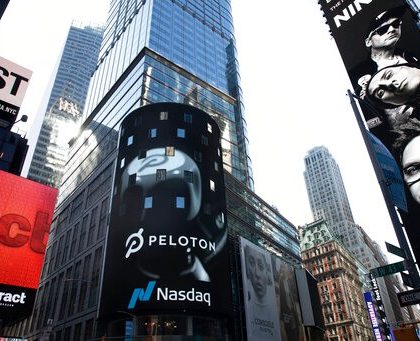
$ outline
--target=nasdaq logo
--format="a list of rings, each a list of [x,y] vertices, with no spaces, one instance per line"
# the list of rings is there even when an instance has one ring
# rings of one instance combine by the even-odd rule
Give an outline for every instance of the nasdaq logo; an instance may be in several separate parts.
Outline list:
[[[128,305],[128,309],[133,309],[138,301],[149,301],[151,297],[153,291],[156,284],[156,281],[149,281],[147,286],[146,289],[140,288],[138,288],[134,289],[132,296]]]

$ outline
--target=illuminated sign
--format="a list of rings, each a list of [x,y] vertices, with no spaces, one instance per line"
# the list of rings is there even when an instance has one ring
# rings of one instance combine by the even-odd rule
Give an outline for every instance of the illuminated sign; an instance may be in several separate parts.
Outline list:
[[[375,340],[379,341],[383,341],[377,317],[376,316],[375,308],[373,302],[372,297],[370,292],[364,292],[364,297],[368,311],[369,318],[371,323],[373,332],[375,337]]]
[[[0,126],[5,127],[11,127],[15,121],[26,91],[32,74],[32,71],[18,65],[0,56]]]
[[[46,246],[48,239],[50,226],[58,190],[5,172],[0,171],[0,255],[0,312],[0,318],[7,320],[22,317],[26,314],[30,313],[37,288],[44,259]]]
[[[70,114],[76,117],[80,116],[80,112],[76,103],[70,101],[61,97],[59,99],[59,104],[58,109],[65,112]]]
[[[135,314],[150,310],[156,312],[193,310],[230,315],[231,311],[231,286],[229,279],[227,245],[226,203],[219,130],[216,122],[206,113],[189,105],[173,103],[162,103],[142,107],[128,115],[121,124],[119,146],[114,179],[114,191],[112,200],[99,313],[101,319],[120,311],[128,311]],[[118,286],[118,296],[114,294]]]

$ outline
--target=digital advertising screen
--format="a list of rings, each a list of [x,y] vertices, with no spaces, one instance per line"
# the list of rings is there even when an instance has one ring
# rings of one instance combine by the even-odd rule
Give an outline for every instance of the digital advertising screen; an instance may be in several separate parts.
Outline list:
[[[390,191],[417,260],[420,256],[420,222],[420,62],[420,32],[413,13],[409,6],[402,0],[318,0],[338,48],[352,84],[355,97],[359,104],[368,129],[389,151],[396,161],[403,179],[403,198],[398,188],[398,176],[387,172],[388,168],[379,160],[386,179],[391,175],[393,187]]]
[[[58,190],[0,170],[0,298],[0,318],[6,321],[24,317],[30,314],[37,289],[43,264],[48,237]]]
[[[227,247],[226,202],[220,142],[220,132],[216,122],[203,111],[187,105],[172,103],[146,105],[127,116],[121,125],[117,163],[115,170],[114,185],[101,294],[99,317],[105,317],[119,311],[126,311],[135,314],[162,313],[198,313],[231,314],[231,285]]]

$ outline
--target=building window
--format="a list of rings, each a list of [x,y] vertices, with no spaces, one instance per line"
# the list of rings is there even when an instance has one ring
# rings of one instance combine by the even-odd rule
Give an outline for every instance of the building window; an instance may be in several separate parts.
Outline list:
[[[202,135],[201,138],[201,143],[204,145],[208,146],[208,137],[204,135]]]
[[[176,200],[176,208],[185,208],[185,198],[183,197],[178,197],[177,195]]]
[[[207,123],[207,128],[208,132],[212,133],[212,125],[209,123]]]
[[[215,182],[213,180],[209,180],[210,188],[212,191],[215,191]]]
[[[217,171],[218,173],[219,169],[218,163],[216,160],[214,163],[214,167],[215,171]]]
[[[219,147],[217,150],[219,158],[221,156],[221,152]]]
[[[145,209],[150,208],[152,208],[153,204],[153,197],[149,196],[147,197],[145,197],[144,200],[144,207]]]
[[[192,121],[192,114],[186,113],[184,113],[184,120],[186,123],[190,123],[191,125]]]
[[[122,160],[121,158],[120,164],[120,168],[123,168],[125,164],[125,158],[123,158]]]
[[[129,146],[133,144],[133,136],[132,135],[128,137],[127,142],[127,146]]]
[[[160,120],[167,120],[168,118],[168,112],[160,112]]]
[[[174,156],[175,154],[175,148],[172,146],[167,146],[169,147],[165,147],[165,155],[168,156]]]
[[[184,180],[189,183],[193,183],[193,172],[185,170],[184,171]]]
[[[166,180],[166,169],[157,169],[156,172],[156,181],[162,181]]]
[[[152,138],[156,138],[157,134],[157,129],[155,128],[151,128],[149,131],[149,137]]]
[[[184,138],[185,138],[185,129],[179,128],[177,128],[177,137]]]

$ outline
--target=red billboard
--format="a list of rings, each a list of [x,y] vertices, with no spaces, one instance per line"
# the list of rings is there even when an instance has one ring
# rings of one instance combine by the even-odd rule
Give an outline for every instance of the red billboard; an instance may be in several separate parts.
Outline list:
[[[8,320],[22,317],[30,312],[38,285],[42,267],[58,190],[0,170],[0,297],[0,319]]]

